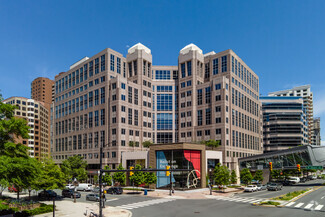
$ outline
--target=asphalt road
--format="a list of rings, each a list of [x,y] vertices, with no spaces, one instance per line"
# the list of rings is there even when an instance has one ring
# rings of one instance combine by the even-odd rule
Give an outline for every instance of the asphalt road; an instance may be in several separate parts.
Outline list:
[[[269,191],[265,190],[254,192],[244,192],[236,195],[236,196],[243,197],[253,197],[267,199],[279,196],[290,192],[297,191],[305,189],[314,187],[321,186],[322,183],[324,183],[324,180],[317,179],[319,180],[315,180],[309,181],[305,183],[300,183],[295,185],[289,186],[283,186],[282,190],[278,191]]]

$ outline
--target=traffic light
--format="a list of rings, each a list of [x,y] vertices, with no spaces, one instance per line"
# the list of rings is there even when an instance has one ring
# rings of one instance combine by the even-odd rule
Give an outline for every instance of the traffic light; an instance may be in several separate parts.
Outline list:
[[[170,176],[170,171],[166,171],[166,176]],[[166,166],[166,170],[170,170],[170,166]]]
[[[273,170],[272,163],[273,162],[269,162],[269,170],[272,171]]]
[[[300,164],[297,164],[297,170],[300,172],[301,171]]]
[[[134,172],[131,171],[135,168],[132,166],[129,168],[130,170],[129,174],[130,176],[134,175]]]

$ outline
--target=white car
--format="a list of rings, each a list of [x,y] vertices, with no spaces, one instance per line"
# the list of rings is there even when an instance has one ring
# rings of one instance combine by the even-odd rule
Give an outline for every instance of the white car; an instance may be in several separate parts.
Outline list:
[[[258,189],[256,185],[249,185],[243,189],[245,190],[243,191],[248,192],[253,192],[258,191]]]
[[[300,182],[300,178],[296,177],[290,177],[289,182],[296,184]]]
[[[67,189],[74,189],[75,187],[75,186],[71,184],[68,184],[64,187]]]

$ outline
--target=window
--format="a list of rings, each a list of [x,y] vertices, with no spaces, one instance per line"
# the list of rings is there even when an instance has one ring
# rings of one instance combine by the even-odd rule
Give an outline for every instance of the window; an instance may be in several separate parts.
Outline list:
[[[205,130],[205,135],[207,135],[205,136],[210,135],[210,130]]]
[[[198,120],[198,126],[202,126],[203,122],[203,115],[202,110],[198,110],[198,118],[197,116]]]
[[[121,94],[121,100],[124,101],[126,100],[126,98],[124,94]]]
[[[121,60],[118,56],[116,59],[117,64],[117,68],[115,69],[117,69],[117,73],[120,74],[121,74]]]
[[[221,134],[221,129],[219,128],[216,129],[216,134]]]
[[[187,64],[187,68],[188,76],[191,76],[192,72],[191,61],[188,61]]]
[[[125,83],[121,83],[121,88],[123,89],[127,88],[125,86]]]
[[[132,103],[132,87],[128,87],[128,102],[131,103]]]
[[[205,66],[205,77],[204,78],[206,79],[210,77],[210,63],[206,63]]]
[[[185,82],[182,82],[181,84],[181,88],[185,88]]]
[[[202,105],[202,89],[198,89],[200,90],[197,90],[197,97],[198,105]]]
[[[131,125],[132,125],[132,110],[130,107],[128,110],[128,124]]]
[[[101,104],[104,104],[105,102],[105,87],[103,87],[100,89],[101,91],[100,90],[101,94],[100,96],[101,98]]]
[[[95,61],[95,74],[98,74],[99,72],[99,58],[96,58]]]
[[[115,58],[114,60],[115,56],[111,54],[110,57],[110,70],[113,71],[114,71],[115,65],[114,67],[115,62],[114,64]]]
[[[187,86],[191,86],[192,85],[192,81],[190,80],[186,82],[187,84]]]
[[[205,102],[208,103],[206,104],[211,103],[211,89],[212,88],[209,87],[205,88]]]
[[[214,59],[213,62],[213,75],[219,74],[218,73],[218,59]]]
[[[183,79],[185,76],[185,63],[182,63],[181,66],[181,75]]]
[[[216,95],[215,99],[216,101],[220,101],[221,99],[221,95]]]
[[[157,130],[172,130],[173,124],[173,115],[168,113],[158,113],[157,116]]]
[[[173,103],[172,98],[172,94],[157,94],[157,111],[172,111],[172,105]]]
[[[156,76],[155,77],[156,80],[170,80],[171,78],[170,71],[168,70],[156,70],[155,73]]]
[[[215,112],[221,112],[221,106],[217,106],[216,108],[215,106]]]
[[[105,54],[101,56],[101,71],[104,71],[105,69]]]
[[[206,112],[206,125],[210,125],[211,123],[211,109],[209,108],[207,108],[205,112]]]
[[[215,90],[220,90],[221,88],[221,84],[220,83],[215,85]]]
[[[227,56],[223,56],[222,59],[222,72],[226,72],[227,70]]]

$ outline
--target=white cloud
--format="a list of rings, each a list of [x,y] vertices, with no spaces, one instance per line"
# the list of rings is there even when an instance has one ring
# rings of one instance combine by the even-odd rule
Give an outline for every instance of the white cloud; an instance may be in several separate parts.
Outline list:
[[[314,116],[320,116],[325,114],[325,93],[323,94],[319,94],[320,97],[316,98],[315,96],[314,103]]]
[[[321,146],[325,146],[325,140],[322,140],[321,142]]]

